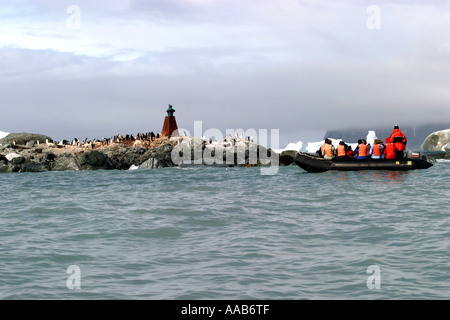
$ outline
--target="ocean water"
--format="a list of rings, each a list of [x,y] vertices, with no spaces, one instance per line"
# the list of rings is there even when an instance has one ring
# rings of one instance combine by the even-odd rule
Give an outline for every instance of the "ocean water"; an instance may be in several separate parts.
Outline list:
[[[18,173],[0,175],[2,190],[0,205],[0,299],[238,299],[298,300],[303,299],[449,299],[450,293],[449,162],[438,162],[430,169],[405,172],[380,171],[308,173],[296,166],[281,167],[275,176],[261,175],[259,168],[172,168],[151,170]]]

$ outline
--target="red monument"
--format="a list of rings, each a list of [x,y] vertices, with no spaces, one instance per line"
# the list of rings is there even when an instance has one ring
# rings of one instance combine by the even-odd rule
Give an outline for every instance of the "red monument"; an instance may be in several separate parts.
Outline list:
[[[175,117],[173,114],[176,111],[171,107],[173,106],[169,104],[169,106],[167,110],[166,111],[168,115],[165,118],[162,131],[160,136],[166,136],[171,137],[173,132],[177,130],[177,125]]]

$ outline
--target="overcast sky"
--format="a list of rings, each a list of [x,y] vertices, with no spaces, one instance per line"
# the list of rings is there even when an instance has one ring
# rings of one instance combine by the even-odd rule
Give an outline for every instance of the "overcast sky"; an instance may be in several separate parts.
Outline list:
[[[289,142],[320,140],[328,129],[420,124],[450,120],[450,5],[448,1],[232,0],[102,0],[90,1],[38,0],[6,1],[0,0],[0,130],[8,132],[30,132],[46,134],[57,140],[111,137],[117,133],[160,132],[168,103],[173,105],[178,126],[193,131],[194,120],[203,120],[203,129],[279,129],[281,135],[280,148]]]

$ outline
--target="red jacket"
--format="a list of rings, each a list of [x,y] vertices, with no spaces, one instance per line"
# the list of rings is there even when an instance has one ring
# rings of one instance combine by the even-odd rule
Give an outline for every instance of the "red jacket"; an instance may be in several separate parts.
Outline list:
[[[385,149],[383,153],[384,154],[386,155],[386,159],[396,159],[396,152],[395,154],[396,148],[393,143],[387,142],[386,141],[385,148]]]
[[[390,139],[390,142],[394,144],[398,151],[404,151],[406,148],[406,138],[404,134],[398,129],[394,129],[394,130],[389,139]]]

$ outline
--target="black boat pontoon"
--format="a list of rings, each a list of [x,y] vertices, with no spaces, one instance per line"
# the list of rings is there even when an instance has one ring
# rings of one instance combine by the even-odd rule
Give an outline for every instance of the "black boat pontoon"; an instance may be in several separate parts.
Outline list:
[[[399,160],[375,159],[371,159],[359,160],[355,159],[337,160],[327,160],[316,155],[301,152],[297,152],[294,156],[294,162],[303,169],[309,172],[324,172],[330,170],[350,171],[359,170],[397,170],[401,171],[419,169],[425,169],[431,167],[433,164],[427,160],[427,156],[417,154],[417,156],[409,157]]]

